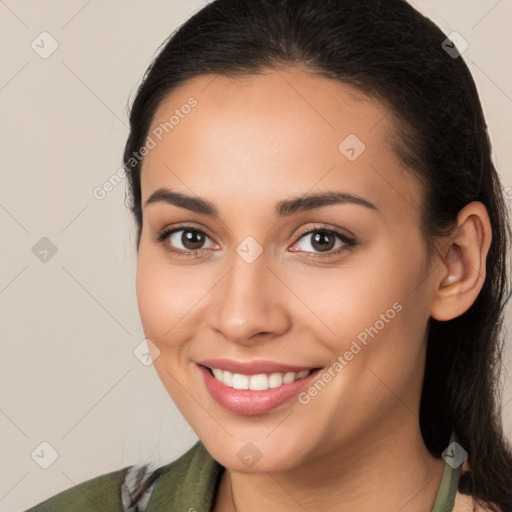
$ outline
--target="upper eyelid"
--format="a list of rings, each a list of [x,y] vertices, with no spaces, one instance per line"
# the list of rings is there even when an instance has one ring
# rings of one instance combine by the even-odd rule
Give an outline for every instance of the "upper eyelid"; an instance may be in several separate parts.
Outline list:
[[[170,226],[162,228],[158,233],[163,233],[167,232],[167,236],[173,233],[184,230],[198,231],[202,232],[206,235],[211,239],[213,239],[206,228],[201,227],[191,224],[180,224],[176,226]]]
[[[346,229],[338,227],[330,227],[326,225],[316,226],[316,225],[309,228],[305,228],[299,231],[296,236],[301,237],[307,234],[311,234],[312,232],[319,231],[323,231],[330,232],[337,235],[342,235],[348,238],[355,239],[355,235]]]

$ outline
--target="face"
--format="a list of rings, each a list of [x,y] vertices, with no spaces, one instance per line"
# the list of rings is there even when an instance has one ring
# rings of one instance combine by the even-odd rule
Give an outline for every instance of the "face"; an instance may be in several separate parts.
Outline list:
[[[241,79],[204,75],[181,86],[159,106],[149,132],[151,149],[143,161],[141,176],[143,223],[138,258],[136,287],[140,316],[159,376],[176,405],[212,455],[226,467],[240,471],[284,471],[324,456],[373,446],[384,435],[416,426],[422,380],[431,285],[418,210],[422,197],[421,187],[405,169],[391,148],[392,121],[387,108],[344,85],[294,68]],[[253,470],[248,456],[260,457]],[[218,380],[206,367],[214,367]]]

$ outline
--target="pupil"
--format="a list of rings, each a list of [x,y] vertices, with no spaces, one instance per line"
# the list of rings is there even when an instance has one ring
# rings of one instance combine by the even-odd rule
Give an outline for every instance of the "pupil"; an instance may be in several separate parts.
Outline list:
[[[196,231],[184,231],[182,238],[182,242],[185,247],[192,250],[199,249],[204,242],[204,238],[202,234]]]
[[[312,245],[316,250],[323,251],[327,251],[333,248],[333,235],[328,233],[316,233],[313,238]]]

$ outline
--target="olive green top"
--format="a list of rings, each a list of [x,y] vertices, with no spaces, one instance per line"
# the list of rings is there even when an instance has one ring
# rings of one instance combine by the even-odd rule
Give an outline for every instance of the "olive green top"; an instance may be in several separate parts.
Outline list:
[[[224,467],[209,454],[200,440],[183,455],[169,464],[161,467],[145,512],[212,512]],[[121,486],[125,473],[131,466],[93,478],[62,492],[31,508],[25,512],[124,512],[121,493]],[[441,483],[431,512],[452,512],[461,468],[460,464],[455,470],[446,462]],[[452,434],[452,440],[456,439]]]

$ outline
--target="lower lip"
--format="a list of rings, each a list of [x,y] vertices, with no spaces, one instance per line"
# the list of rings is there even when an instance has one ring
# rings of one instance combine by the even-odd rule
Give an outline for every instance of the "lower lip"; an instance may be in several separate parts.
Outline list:
[[[270,388],[266,390],[239,390],[225,385],[216,379],[205,366],[196,365],[201,373],[207,389],[213,398],[223,407],[232,412],[245,415],[256,415],[268,412],[278,407],[296,395],[317,376],[319,370],[314,370],[307,376],[290,383],[282,385],[276,388]]]

